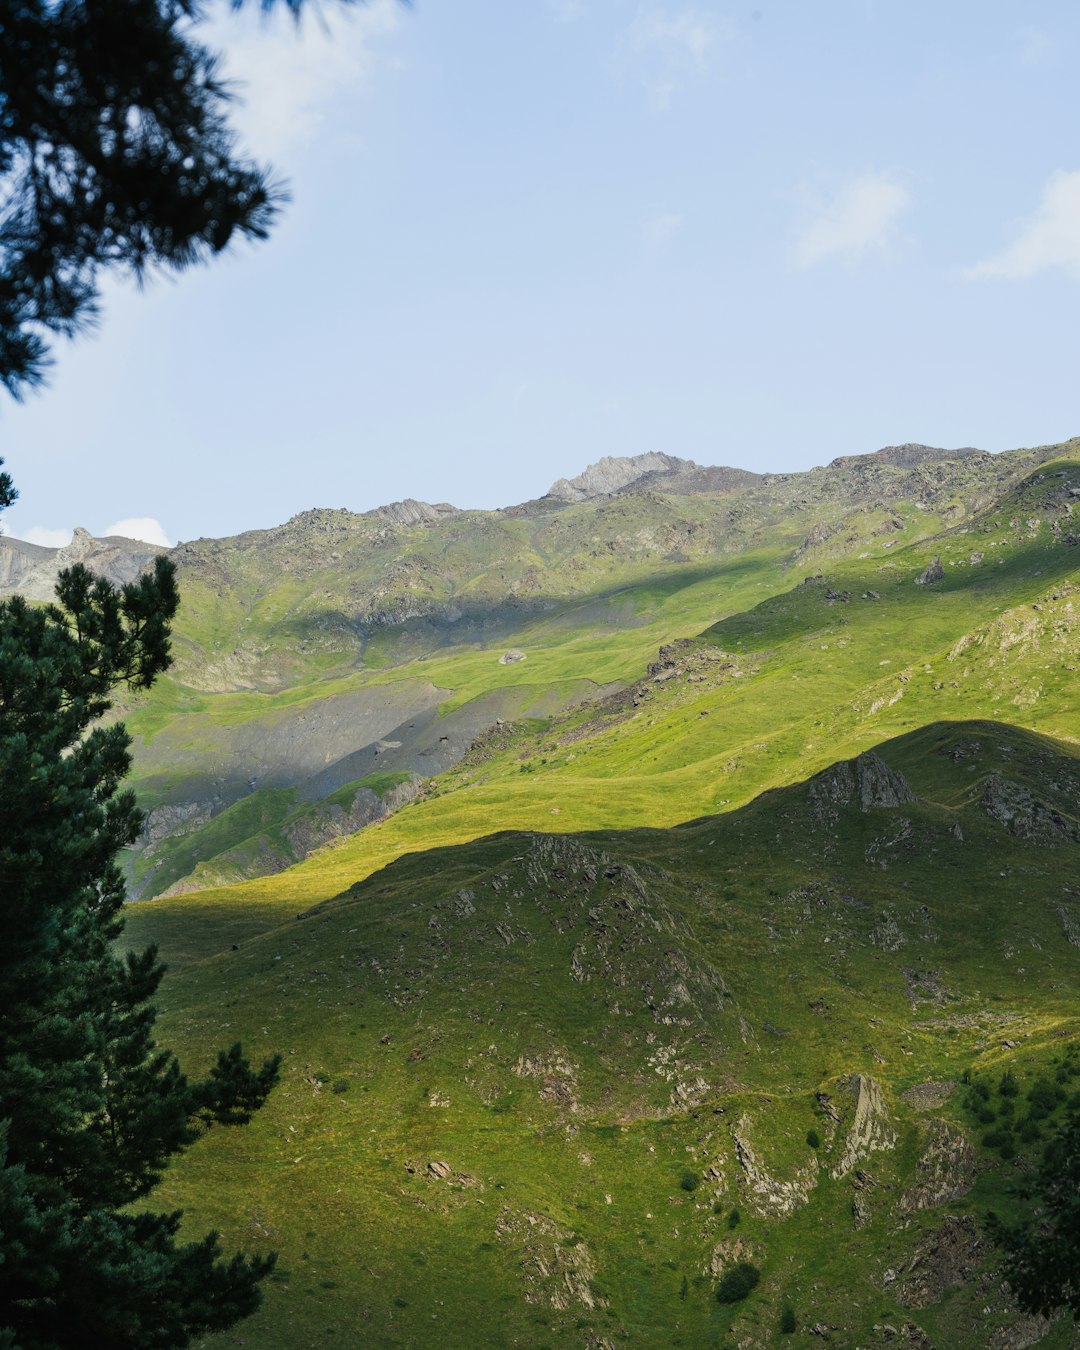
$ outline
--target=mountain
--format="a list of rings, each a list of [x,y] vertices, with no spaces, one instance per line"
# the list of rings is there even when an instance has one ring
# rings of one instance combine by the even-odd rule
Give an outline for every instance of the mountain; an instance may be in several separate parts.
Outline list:
[[[470,756],[483,755],[490,788],[461,799],[480,833],[519,796],[528,821],[536,783],[547,780],[566,829],[627,819],[654,795],[655,766],[669,765],[664,819],[748,799],[792,772],[752,747],[771,731],[775,707],[754,692],[744,746],[717,728],[657,727],[650,750],[622,704],[662,648],[697,636],[728,616],[757,613],[770,596],[806,610],[806,624],[866,627],[877,656],[858,659],[859,681],[877,690],[896,646],[900,609],[891,598],[916,596],[924,662],[1044,591],[1055,570],[1068,574],[1071,556],[1052,531],[1070,499],[1064,477],[1046,477],[1041,543],[1026,540],[1027,525],[1000,523],[986,557],[1018,559],[1016,568],[974,570],[960,552],[942,589],[956,598],[932,603],[906,581],[983,529],[985,514],[1071,449],[1066,447],[897,463],[884,451],[802,474],[764,476],[746,485],[686,491],[685,461],[661,474],[654,467],[616,494],[572,504],[544,499],[493,513],[407,503],[363,514],[310,510],[275,528],[176,548],[183,603],[175,638],[176,666],[150,697],[123,709],[138,739],[134,782],[151,815],[143,847],[129,861],[136,896],[280,872],[316,847],[393,813],[407,801],[427,820],[429,796],[449,790],[444,776]],[[820,680],[825,705],[812,716],[800,710],[785,723],[789,752],[821,765],[828,741],[810,732],[824,718],[854,751],[875,731],[853,714],[855,688],[836,700],[829,670],[836,661],[797,638],[788,659],[807,663],[806,697]],[[532,750],[542,728],[572,719],[573,762]],[[777,692],[772,669],[755,657],[739,673],[755,677],[740,688]],[[615,767],[626,787],[616,803],[594,789]],[[950,688],[935,700],[963,717],[970,709]],[[1036,715],[1061,732],[1045,696]],[[853,608],[827,597],[830,590],[851,592]],[[655,694],[665,708],[680,681]],[[519,771],[526,761],[534,774],[527,792]],[[887,597],[873,613],[863,593]]]
[[[1070,1322],[1021,1318],[1001,1283],[984,1216],[1017,1207],[1012,1190],[1080,1084],[1075,991],[1080,955],[1080,759],[1077,747],[989,721],[931,723],[732,811],[675,826],[556,835],[515,829],[451,848],[422,849],[299,914],[286,889],[196,895],[134,906],[128,935],[159,938],[174,969],[165,992],[167,1035],[195,1061],[222,1031],[286,1053],[285,1082],[248,1131],[212,1134],[167,1177],[163,1198],[240,1244],[282,1254],[264,1312],[215,1344],[284,1347],[326,1343],[420,1346],[436,1334],[446,1346],[773,1346],[783,1306],[793,1307],[803,1339],[848,1346],[1059,1347],[1076,1343]],[[762,1279],[746,1303],[718,1304],[717,1281],[738,1262],[752,1262]],[[1019,1084],[1015,1100],[997,1089],[1006,1067]]]
[[[75,528],[71,542],[61,548],[51,548],[24,542],[0,534],[0,597],[17,593],[32,601],[47,601],[53,599],[57,578],[61,570],[77,563],[87,566],[90,571],[120,585],[132,580],[157,556],[168,551],[160,546],[117,536],[96,538],[80,526]]]
[[[1072,1321],[1022,1317],[1002,1282],[986,1216],[1028,1213],[1018,1186],[1080,1093],[1080,722],[1080,441],[994,456],[902,446],[811,470],[710,487],[686,461],[655,467],[587,501],[540,499],[493,513],[407,503],[375,513],[309,511],[278,528],[175,549],[182,595],[173,673],[121,711],[137,737],[135,786],[151,817],[129,871],[146,900],[129,907],[128,941],[158,941],[171,972],[162,990],[164,1036],[196,1067],[224,1032],[285,1055],[285,1082],[248,1131],[212,1133],[167,1176],[163,1199],[236,1244],[281,1252],[264,1313],[217,1344],[288,1350],[317,1343],[475,1346],[773,1346],[789,1306],[803,1340],[838,1345],[1062,1350],[1079,1342]],[[744,1302],[718,1302],[721,1280],[743,1262],[761,1275]]]

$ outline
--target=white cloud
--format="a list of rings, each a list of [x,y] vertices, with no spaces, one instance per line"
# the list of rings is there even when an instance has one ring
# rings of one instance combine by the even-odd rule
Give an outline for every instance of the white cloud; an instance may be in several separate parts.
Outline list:
[[[681,230],[684,219],[682,215],[674,213],[662,213],[646,220],[642,226],[642,241],[647,251],[655,253],[663,251]]]
[[[1080,170],[1055,172],[1045,185],[1038,209],[1021,224],[1015,241],[1000,253],[969,268],[966,274],[971,279],[997,278],[1011,280],[1029,278],[1044,271],[1060,269],[1073,279],[1080,280]]]
[[[867,173],[853,180],[819,208],[802,229],[796,243],[796,254],[799,265],[807,269],[833,256],[853,261],[861,260],[867,253],[886,251],[894,238],[897,219],[911,204],[911,193],[894,175],[889,173]]]
[[[70,528],[51,528],[40,526],[33,526],[20,537],[26,542],[50,548],[61,548],[65,546],[71,541],[73,532]]]
[[[224,51],[224,76],[234,84],[237,100],[230,117],[246,147],[259,158],[286,164],[316,137],[336,98],[367,85],[375,62],[372,40],[393,31],[398,23],[398,0],[375,0],[358,8],[336,7],[333,12],[308,10],[299,25],[280,9],[271,16],[260,15],[254,5],[199,26],[197,37],[212,48]]]
[[[106,527],[102,532],[102,537],[117,536],[141,541],[166,547],[173,547],[159,521],[154,518],[143,517],[141,518],[124,518]]]
[[[1023,65],[1033,68],[1042,67],[1050,63],[1056,55],[1056,46],[1050,36],[1042,30],[1035,28],[1025,28],[1019,36],[1020,58]]]
[[[674,11],[651,5],[641,5],[621,41],[615,55],[616,68],[638,80],[644,88],[653,107],[659,110],[666,110],[674,92],[690,80],[698,77],[707,69],[708,54],[718,35],[716,24],[692,8]]]

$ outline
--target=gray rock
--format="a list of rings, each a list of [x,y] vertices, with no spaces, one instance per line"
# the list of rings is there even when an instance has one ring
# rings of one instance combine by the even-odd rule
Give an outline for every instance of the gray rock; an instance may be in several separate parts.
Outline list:
[[[810,780],[809,795],[812,806],[819,815],[840,806],[857,805],[864,813],[874,808],[894,806],[914,802],[916,797],[902,774],[891,768],[875,751],[867,751],[852,760],[838,762]]]
[[[364,514],[368,516],[381,517],[399,525],[408,526],[420,524],[433,524],[461,513],[459,509],[447,503],[431,504],[410,498],[382,506]]]
[[[988,457],[988,452],[971,447],[948,449],[928,446],[920,443],[904,443],[882,448],[870,455],[856,455],[839,457],[830,462],[829,468],[844,467],[867,460],[875,460],[902,468],[911,468],[927,463],[983,457]]]
[[[59,572],[79,562],[93,573],[119,585],[132,581],[158,556],[168,552],[164,547],[117,536],[97,539],[81,527],[76,527],[70,544],[58,549],[47,548],[0,536],[0,596],[19,594],[32,601],[53,600]]]
[[[915,585],[927,585],[932,584],[943,579],[945,574],[940,557],[936,557],[915,580]]]
[[[986,780],[980,805],[989,815],[1016,837],[1041,843],[1051,846],[1070,841],[1080,841],[1080,826],[1038,798],[1023,785],[994,774]]]
[[[654,473],[665,474],[680,470],[700,468],[694,462],[657,452],[648,453],[627,457],[606,456],[588,467],[573,479],[558,479],[549,490],[546,497],[565,502],[579,502],[612,494],[648,474]]]

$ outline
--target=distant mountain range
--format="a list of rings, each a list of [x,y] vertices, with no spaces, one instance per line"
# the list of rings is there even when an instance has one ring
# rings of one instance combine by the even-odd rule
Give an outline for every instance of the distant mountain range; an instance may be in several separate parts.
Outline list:
[[[770,476],[730,467],[704,467],[690,460],[654,452],[629,457],[605,456],[572,479],[558,479],[539,502],[574,503],[593,501],[634,489],[681,495],[732,492],[769,480]],[[132,579],[154,556],[169,551],[157,545],[115,536],[97,539],[82,527],[75,528],[71,543],[56,549],[0,535],[0,595],[19,593],[33,600],[51,600],[58,572],[77,561],[119,585]],[[870,455],[834,458],[829,469],[849,468],[872,460],[904,468],[987,454],[972,448],[948,450],[913,443],[886,447]],[[465,513],[446,503],[434,505],[411,498],[382,506],[363,514],[399,525],[434,524]],[[517,513],[538,502],[505,509]]]
[[[408,500],[363,513],[316,508],[273,528],[174,548],[182,600],[169,675],[118,709],[136,738],[133,783],[149,817],[128,859],[130,941],[157,940],[171,971],[161,995],[166,1036],[197,1065],[224,1034],[284,1055],[284,1083],[247,1131],[212,1131],[166,1178],[163,1200],[224,1231],[228,1244],[281,1252],[263,1312],[220,1343],[292,1350],[316,1344],[574,1347],[765,1346],[794,1343],[922,1350],[1063,1350],[1078,1343],[1071,1320],[1023,1317],[1002,1281],[986,1213],[1028,1213],[1017,1188],[1080,1093],[1080,441],[997,454],[903,444],[795,474],[753,474],[660,455],[602,460],[533,501],[489,512]],[[65,551],[0,541],[0,580],[41,600],[60,566],[75,559],[122,581],[159,550],[80,534]],[[726,1276],[748,1265],[761,1277],[743,1301],[720,1302]]]

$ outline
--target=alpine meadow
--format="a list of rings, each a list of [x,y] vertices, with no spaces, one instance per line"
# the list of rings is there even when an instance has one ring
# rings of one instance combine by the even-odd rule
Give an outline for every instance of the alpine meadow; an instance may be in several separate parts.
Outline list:
[[[1020,26],[1006,6],[771,8],[565,0],[518,6],[216,4],[176,0],[0,0],[0,858],[0,1350],[422,1350],[755,1350],[796,1345],[852,1350],[1080,1350],[1080,437],[1074,437],[1080,171],[1069,168],[1080,19],[1054,0]]]

